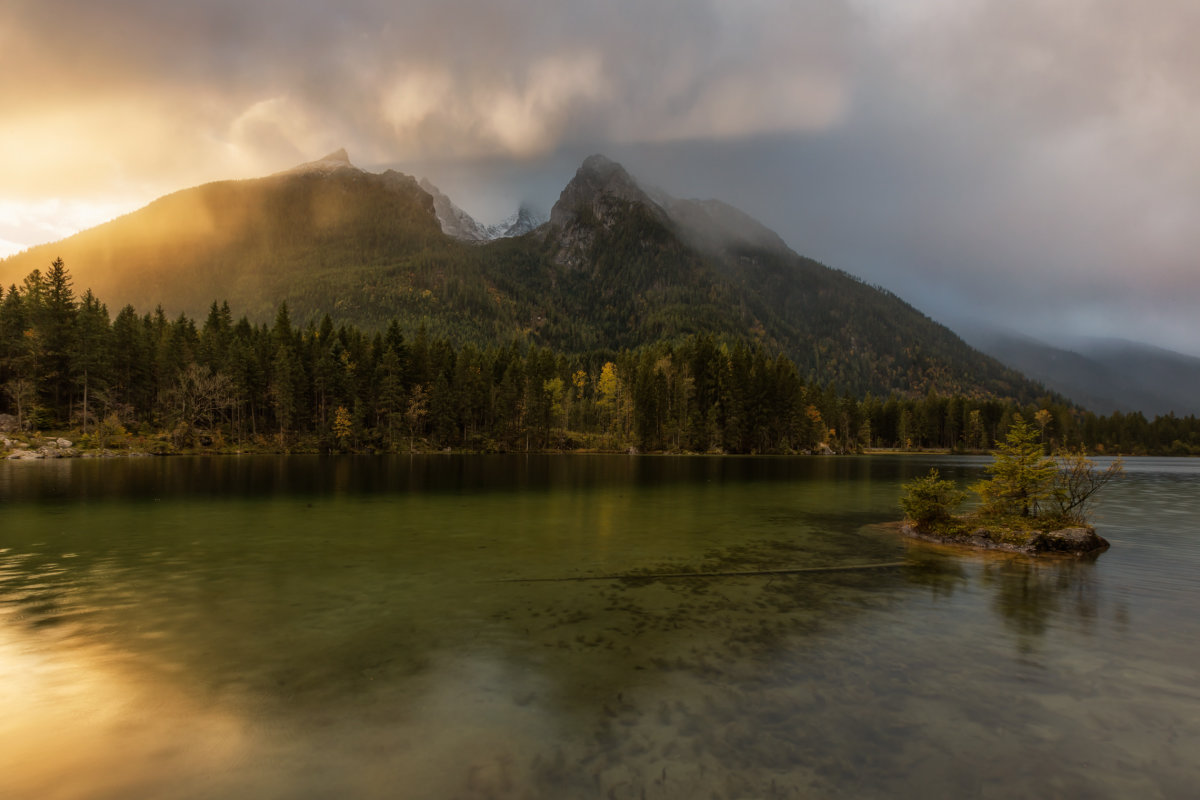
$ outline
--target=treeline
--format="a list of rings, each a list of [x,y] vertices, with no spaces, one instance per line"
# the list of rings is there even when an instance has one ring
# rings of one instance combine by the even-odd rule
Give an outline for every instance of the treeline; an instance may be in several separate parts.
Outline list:
[[[214,303],[201,325],[184,315],[169,320],[161,310],[141,316],[128,305],[114,317],[90,291],[76,298],[67,266],[58,259],[45,272],[35,271],[19,286],[0,291],[0,409],[31,429],[73,428],[101,443],[126,431],[165,435],[173,448],[246,444],[355,451],[460,448],[494,451],[590,448],[620,450],[752,453],[853,452],[868,448],[945,448],[963,451],[987,450],[1004,437],[1016,412],[1033,421],[1046,447],[1081,445],[1101,452],[1200,454],[1200,425],[1194,417],[1095,416],[1051,398],[1024,406],[985,396],[854,397],[831,386],[805,384],[793,361],[759,347],[701,335],[624,350],[566,354],[520,343],[483,348],[430,337],[423,328],[405,333],[396,322],[376,334],[330,321],[294,326],[284,304],[271,325],[235,320],[228,305]]]

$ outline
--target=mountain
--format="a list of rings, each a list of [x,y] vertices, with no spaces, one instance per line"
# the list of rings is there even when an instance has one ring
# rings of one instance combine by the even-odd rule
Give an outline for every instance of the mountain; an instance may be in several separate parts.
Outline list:
[[[1193,415],[1200,416],[1200,358],[1145,344],[1112,338],[1091,339],[1077,346],[1086,357],[1106,365],[1110,370],[1126,377],[1130,384],[1159,401],[1134,406],[1148,415],[1173,413],[1179,416]]]
[[[343,150],[324,158],[265,178],[214,183],[173,193],[110,223],[0,261],[0,280],[8,286],[61,255],[72,272],[77,290],[89,287],[114,310],[128,303],[145,312],[160,303],[166,313],[202,317],[213,300],[227,299],[236,313],[269,322],[281,300],[289,304],[294,319],[314,319],[328,312],[335,319],[378,330],[394,317],[410,330],[423,324],[431,335],[480,344],[523,340],[570,352],[629,347],[705,333],[720,343],[749,341],[788,355],[808,378],[854,392],[923,394],[931,390],[1032,400],[1045,390],[975,349],[892,294],[794,253],[775,232],[719,200],[683,200],[643,186],[618,164],[602,156],[588,157],[562,191],[545,224],[526,209],[494,229],[479,224],[430,183],[390,170],[377,175],[354,167]]]
[[[419,186],[431,196],[436,217],[444,234],[461,241],[472,242],[485,242],[496,238],[488,228],[475,220],[469,213],[459,207],[426,178],[419,180]]]
[[[807,375],[858,392],[959,392],[1034,399],[1045,390],[965,344],[962,340],[894,295],[792,252],[778,235],[738,210],[717,201],[680,200],[656,189],[645,190],[621,166],[599,155],[585,160],[551,211],[549,223],[534,235],[543,241],[543,256],[559,268],[555,273],[565,329],[554,331],[554,337],[579,348],[633,344],[637,338],[669,338],[703,331],[733,338],[749,338],[789,355]]]
[[[433,198],[435,213],[443,232],[452,238],[471,243],[478,243],[524,235],[538,228],[546,221],[527,205],[522,204],[516,212],[500,222],[492,225],[485,225],[477,221],[467,212],[459,207],[446,195],[425,177],[419,181],[419,186]]]
[[[536,230],[548,220],[526,204],[522,204],[516,212],[495,225],[487,226],[488,235],[491,240],[521,236]]]
[[[353,165],[350,160],[347,151],[343,148],[327,155],[319,160],[305,163],[276,174],[279,175],[294,175],[315,173],[326,175],[345,170],[361,173],[364,172]]]
[[[390,170],[377,175],[356,168],[341,150],[322,159],[264,178],[212,183],[166,195],[139,210],[56,243],[40,246],[0,261],[0,282],[8,286],[61,255],[71,270],[77,290],[90,288],[114,310],[128,303],[143,312],[161,305],[168,314],[202,315],[213,299],[224,299],[255,320],[269,320],[282,299],[307,316],[328,310],[339,317],[385,323],[397,292],[412,294],[413,283],[403,284],[404,272],[433,269],[432,263],[465,246],[442,234],[431,197],[412,177]]]
[[[1148,345],[1117,339],[1092,339],[1075,343],[1072,349],[1059,348],[1029,337],[998,331],[971,331],[966,336],[978,348],[1088,409],[1100,414],[1140,412],[1149,417],[1173,413],[1179,416],[1200,415],[1200,359]]]

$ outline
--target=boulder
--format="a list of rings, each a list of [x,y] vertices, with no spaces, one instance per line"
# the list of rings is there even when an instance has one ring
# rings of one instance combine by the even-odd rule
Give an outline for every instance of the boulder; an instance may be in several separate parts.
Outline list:
[[[15,416],[7,414],[0,414],[0,432],[16,432],[18,429],[18,421]]]
[[[1109,543],[1089,527],[1078,526],[1064,529],[1043,532],[1035,535],[1031,543],[1036,553],[1059,553],[1079,555],[1109,548]]]

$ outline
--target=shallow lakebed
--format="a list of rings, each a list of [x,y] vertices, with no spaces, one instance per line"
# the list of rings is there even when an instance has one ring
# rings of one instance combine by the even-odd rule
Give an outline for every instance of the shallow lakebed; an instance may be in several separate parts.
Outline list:
[[[1200,461],[1133,459],[1099,504],[1095,526],[1113,548],[1092,562],[961,553],[907,542],[877,525],[896,518],[900,484],[934,467],[963,483],[980,477],[987,459],[956,457],[681,458],[608,456],[191,458],[0,463],[0,795],[7,798],[246,797],[564,798],[1047,796],[1185,798],[1200,782],[1200,685],[1200,583]],[[781,575],[654,578],[663,574],[782,570],[817,570]]]

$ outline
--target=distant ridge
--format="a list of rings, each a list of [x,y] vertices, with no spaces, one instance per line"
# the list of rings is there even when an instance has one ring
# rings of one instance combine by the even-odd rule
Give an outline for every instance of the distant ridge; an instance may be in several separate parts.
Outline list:
[[[1097,414],[1140,412],[1150,417],[1173,413],[1178,416],[1200,415],[1200,359],[1164,349],[1117,339],[1096,339],[1074,343],[1068,348],[1056,347],[1030,337],[994,331],[967,331],[967,337],[975,346]]]

